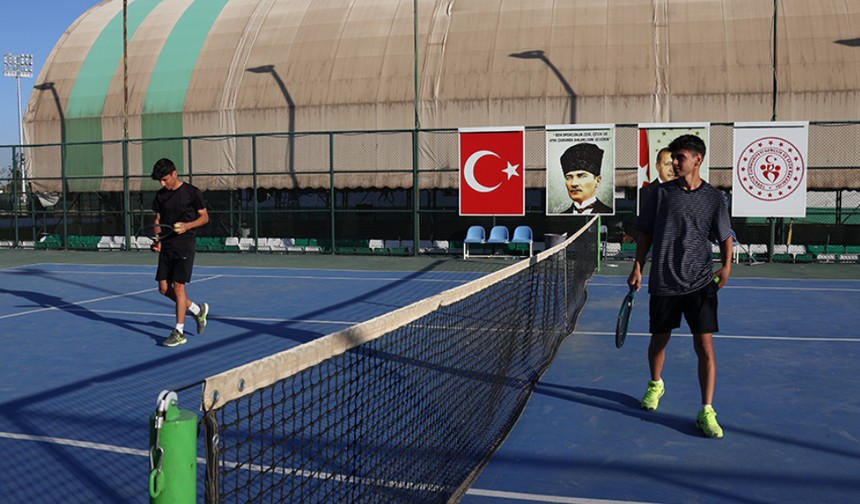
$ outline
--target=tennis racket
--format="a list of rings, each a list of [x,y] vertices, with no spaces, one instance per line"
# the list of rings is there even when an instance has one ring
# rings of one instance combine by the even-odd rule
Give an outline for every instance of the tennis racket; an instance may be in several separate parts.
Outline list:
[[[633,306],[636,291],[632,286],[624,299],[619,312],[616,328],[616,333],[615,337],[616,347],[620,349],[626,341],[626,339],[629,321]]]
[[[144,236],[148,237],[157,243],[172,234],[174,230],[173,226],[166,224],[151,224],[153,225],[144,226],[138,236]]]

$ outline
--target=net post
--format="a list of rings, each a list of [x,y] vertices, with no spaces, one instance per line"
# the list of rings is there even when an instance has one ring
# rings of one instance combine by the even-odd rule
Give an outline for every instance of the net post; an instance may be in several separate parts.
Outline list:
[[[202,422],[204,429],[206,457],[206,461],[204,491],[204,502],[207,504],[216,504],[220,503],[220,496],[219,492],[220,482],[219,447],[219,433],[220,429],[216,414],[216,410],[212,409],[204,412]]]
[[[176,393],[165,390],[159,396],[156,411],[150,415],[150,448],[149,453],[150,461],[149,488],[150,504],[185,503],[195,503],[197,494],[196,482],[197,468],[197,416],[194,412],[178,409]]]

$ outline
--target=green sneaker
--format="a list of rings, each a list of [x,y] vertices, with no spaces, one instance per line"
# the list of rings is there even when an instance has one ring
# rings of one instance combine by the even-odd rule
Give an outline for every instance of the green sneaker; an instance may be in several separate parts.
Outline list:
[[[649,381],[647,390],[644,397],[641,402],[641,409],[649,411],[656,410],[659,404],[659,400],[664,394],[665,390],[664,383],[660,383],[652,381]]]
[[[696,427],[704,433],[706,437],[713,438],[723,438],[723,431],[716,420],[716,413],[713,408],[707,407],[697,413]]]
[[[207,324],[207,318],[209,307],[207,303],[203,303],[199,305],[200,309],[200,313],[197,315],[192,315],[197,324],[197,335],[202,334]]]
[[[185,344],[187,340],[181,332],[175,329],[170,333],[170,335],[167,340],[166,340],[161,344],[166,347],[173,347],[178,345]]]

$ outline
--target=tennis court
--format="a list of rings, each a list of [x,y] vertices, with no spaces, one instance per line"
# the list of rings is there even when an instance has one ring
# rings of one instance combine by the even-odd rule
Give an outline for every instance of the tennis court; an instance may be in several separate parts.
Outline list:
[[[668,391],[656,413],[637,408],[647,377],[647,294],[638,295],[625,348],[615,349],[613,331],[629,263],[607,264],[588,284],[588,298],[572,337],[565,339],[513,431],[460,502],[493,504],[536,502],[584,503],[631,502],[853,502],[860,485],[855,477],[860,467],[856,358],[860,339],[853,320],[860,297],[860,277],[855,266],[735,267],[732,283],[721,295],[722,337],[716,341],[719,368],[716,406],[726,437],[721,440],[704,439],[692,425],[699,398],[691,340],[679,330],[670,346],[664,376]],[[189,287],[190,298],[212,304],[210,325],[202,336],[190,335],[188,344],[170,349],[159,346],[173,325],[172,304],[157,294],[151,264],[25,264],[0,270],[0,320],[5,321],[0,392],[0,449],[4,453],[0,486],[5,502],[146,502],[148,419],[160,390],[186,387],[212,375],[337,331],[487,275],[500,265],[476,261],[476,271],[464,271],[461,260],[440,265],[405,261],[414,271],[326,270],[316,257],[297,269],[208,265],[195,268],[195,280]],[[179,407],[197,412],[201,401],[199,385],[179,392]],[[113,261],[122,254],[61,255],[91,262],[104,256]],[[799,280],[759,277],[788,275],[806,278]],[[850,280],[820,280],[824,275],[854,278]],[[462,376],[447,368],[441,374]]]
[[[172,303],[157,293],[153,266],[50,264],[37,264],[0,270],[0,318],[4,325],[2,370],[0,376],[0,444],[2,453],[0,487],[3,502],[146,502],[148,419],[161,389],[173,389],[198,382],[207,376],[311,340],[477,278],[483,273],[426,271],[400,272],[197,267],[188,294],[212,305],[210,323],[204,335],[190,336],[187,344],[172,349],[159,346],[173,326]],[[179,408],[197,411],[200,403],[200,387],[180,393]]]
[[[718,368],[715,407],[726,437],[718,440],[705,438],[693,425],[700,402],[696,373],[696,358],[686,324],[672,334],[663,375],[667,389],[657,411],[645,412],[638,407],[648,379],[648,296],[644,291],[637,296],[627,342],[619,351],[614,344],[615,317],[626,290],[625,276],[604,276],[608,273],[629,273],[630,263],[621,263],[617,271],[606,267],[589,285],[589,299],[573,336],[567,339],[539,385],[518,425],[461,503],[489,504],[537,502],[595,504],[611,501],[661,503],[855,503],[860,486],[860,405],[857,360],[860,350],[860,333],[855,322],[860,301],[860,282],[856,265],[845,268],[781,268],[774,265],[733,267],[733,278],[720,295],[721,332],[715,340]],[[793,276],[805,279],[762,278],[758,276]]]

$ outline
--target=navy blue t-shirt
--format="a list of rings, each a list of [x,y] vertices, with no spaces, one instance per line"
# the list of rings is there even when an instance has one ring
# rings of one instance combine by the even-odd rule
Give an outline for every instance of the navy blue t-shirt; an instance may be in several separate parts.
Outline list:
[[[681,188],[676,180],[660,184],[651,191],[634,226],[637,230],[653,234],[652,249],[652,264],[649,277],[649,294],[663,296],[681,295],[699,290],[713,280],[713,262],[711,244],[715,241],[723,242],[731,236],[731,228],[726,197],[722,192],[704,181],[696,190],[686,190]]]

